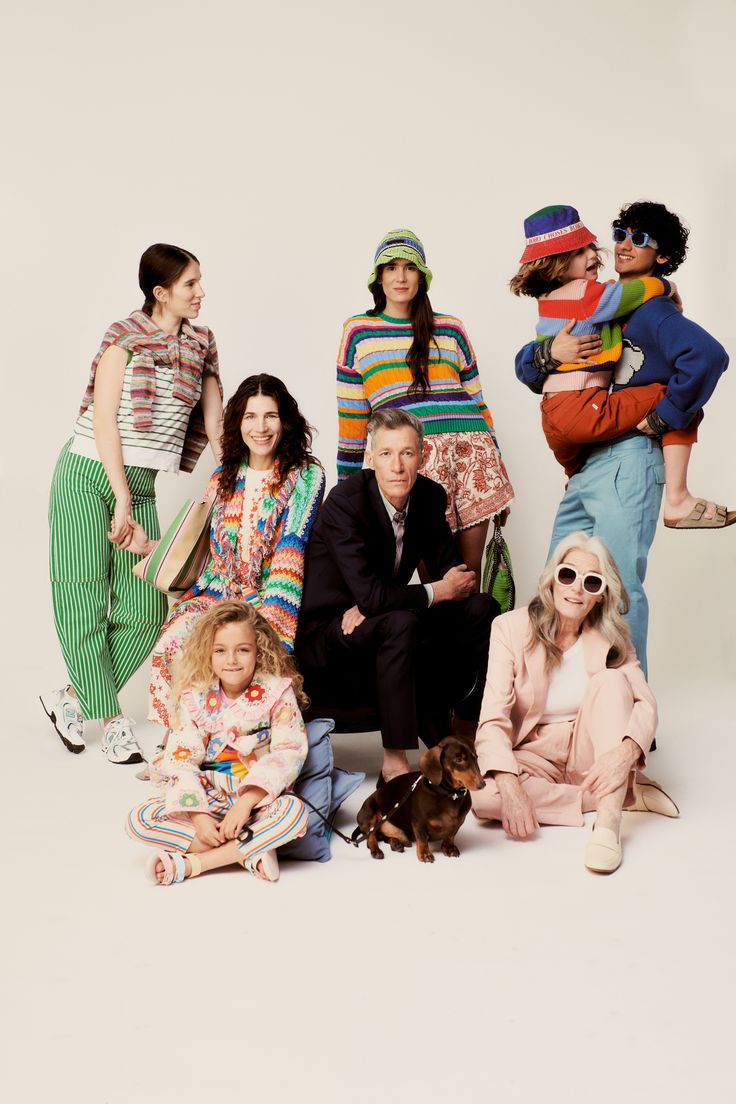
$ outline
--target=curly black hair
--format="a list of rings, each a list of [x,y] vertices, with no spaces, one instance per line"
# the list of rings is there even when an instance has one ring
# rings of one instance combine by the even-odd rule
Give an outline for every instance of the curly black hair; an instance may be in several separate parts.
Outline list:
[[[655,276],[666,276],[676,271],[683,262],[686,256],[689,231],[676,214],[670,211],[662,204],[649,201],[638,201],[622,207],[618,217],[613,221],[612,226],[644,231],[649,234],[657,243],[659,253],[667,258],[665,262],[655,265],[654,272]]]
[[[247,377],[240,385],[225,407],[223,422],[222,445],[222,468],[219,480],[219,491],[226,499],[234,493],[238,470],[247,452],[241,433],[241,424],[248,401],[251,397],[261,394],[275,399],[282,425],[282,434],[276,453],[279,469],[279,476],[281,483],[293,469],[320,462],[310,452],[312,444],[312,428],[301,413],[295,400],[281,380],[276,377],[263,373]]]

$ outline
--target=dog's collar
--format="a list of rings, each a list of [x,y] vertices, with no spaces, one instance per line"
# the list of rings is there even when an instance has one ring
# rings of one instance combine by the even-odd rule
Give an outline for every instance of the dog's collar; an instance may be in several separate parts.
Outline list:
[[[449,797],[454,801],[456,801],[464,797],[468,792],[467,787],[461,787],[457,789],[452,788],[443,781],[438,784],[432,782],[423,775],[424,783],[431,788]]]

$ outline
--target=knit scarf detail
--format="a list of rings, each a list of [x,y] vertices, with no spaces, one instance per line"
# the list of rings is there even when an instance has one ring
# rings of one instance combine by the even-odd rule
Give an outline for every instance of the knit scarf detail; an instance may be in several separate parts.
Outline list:
[[[85,412],[93,400],[96,369],[103,354],[111,345],[117,345],[136,357],[132,367],[131,394],[135,429],[144,431],[152,426],[152,407],[155,394],[156,364],[174,371],[173,396],[192,408],[198,398],[204,365],[210,353],[210,331],[204,327],[194,327],[185,320],[178,334],[170,335],[161,330],[145,312],[138,310],[122,321],[113,323],[105,334],[101,345],[91,365],[90,376],[80,410],[80,414]]]
[[[256,528],[258,538],[250,560],[242,558],[240,546],[240,530],[243,513],[247,461],[243,461],[239,469],[233,494],[225,499],[218,496],[215,504],[211,533],[212,573],[227,582],[232,597],[242,597],[243,592],[258,589],[261,584],[261,572],[264,559],[272,556],[277,529],[287,508],[302,469],[294,468],[280,484],[278,462],[274,466],[272,481],[266,491],[258,517]]]

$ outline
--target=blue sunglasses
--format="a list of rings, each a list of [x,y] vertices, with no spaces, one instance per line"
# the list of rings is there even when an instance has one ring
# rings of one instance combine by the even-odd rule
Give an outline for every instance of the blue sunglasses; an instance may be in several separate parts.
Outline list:
[[[614,227],[612,231],[612,238],[615,243],[622,243],[628,238],[630,238],[633,246],[637,248],[643,248],[648,246],[653,249],[658,250],[658,243],[646,232],[639,230],[628,230],[621,227]]]

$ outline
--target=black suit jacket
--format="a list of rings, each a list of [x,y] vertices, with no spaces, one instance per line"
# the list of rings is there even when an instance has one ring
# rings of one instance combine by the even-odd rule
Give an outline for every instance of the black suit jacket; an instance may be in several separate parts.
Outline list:
[[[393,528],[372,470],[364,470],[334,487],[325,500],[312,528],[307,549],[304,586],[299,621],[300,633],[342,614],[355,604],[366,617],[401,609],[425,609],[429,603],[424,585],[409,582],[419,562],[423,560],[433,582],[441,579],[450,568],[462,562],[445,516],[446,494],[444,488],[430,479],[419,475],[411,492],[405,526],[402,556],[397,576],[393,576],[396,546]]]

